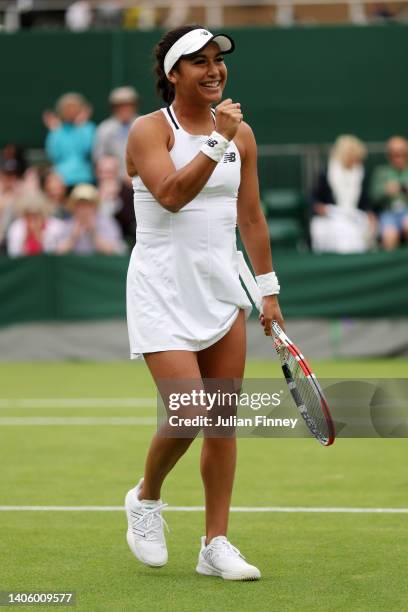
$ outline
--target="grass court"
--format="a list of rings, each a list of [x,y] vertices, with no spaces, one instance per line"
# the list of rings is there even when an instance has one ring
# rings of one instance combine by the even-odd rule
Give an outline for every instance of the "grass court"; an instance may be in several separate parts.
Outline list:
[[[272,610],[329,611],[333,610],[374,611],[405,609],[407,600],[406,561],[408,557],[408,513],[279,511],[279,512],[241,511],[260,507],[319,508],[408,508],[406,459],[407,443],[406,439],[340,439],[327,450],[312,439],[240,439],[238,466],[233,504],[238,510],[231,513],[229,538],[262,571],[262,580],[256,583],[229,582],[197,575],[195,569],[203,523],[203,511],[167,511],[169,562],[163,569],[150,569],[138,563],[125,542],[126,520],[122,507],[125,494],[141,475],[146,448],[154,430],[155,390],[144,363],[63,363],[1,364],[0,369],[0,459],[1,463],[0,504],[1,543],[0,550],[0,591],[77,591],[77,611],[175,610],[179,612],[213,610],[241,612]],[[166,480],[162,498],[172,506],[196,507],[204,505],[199,470],[199,439]],[[313,362],[317,376],[337,378],[370,377],[407,377],[408,360]],[[247,364],[246,377],[279,376],[278,363],[254,361]],[[21,506],[96,507],[100,510],[51,510],[19,511]]]

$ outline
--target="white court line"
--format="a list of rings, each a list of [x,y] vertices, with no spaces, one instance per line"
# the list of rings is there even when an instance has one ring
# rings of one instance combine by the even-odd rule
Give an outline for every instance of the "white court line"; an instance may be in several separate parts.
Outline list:
[[[114,426],[122,426],[135,425],[139,426],[148,425],[153,425],[157,424],[157,419],[153,417],[2,417],[0,420],[0,427],[7,426],[101,426],[105,425]]]
[[[385,514],[408,514],[408,508],[368,508],[346,507],[287,507],[283,506],[259,507],[231,507],[230,511],[238,513],[340,513]],[[125,507],[119,506],[14,506],[10,505],[8,506],[0,506],[0,511],[60,511],[97,512],[123,512]],[[204,506],[168,506],[163,511],[184,512],[204,512]]]
[[[158,404],[156,398],[152,397],[143,398],[135,397],[101,398],[92,397],[62,398],[0,398],[0,408],[43,408],[47,407],[54,408],[76,408],[87,407],[91,408],[108,407],[154,407]]]

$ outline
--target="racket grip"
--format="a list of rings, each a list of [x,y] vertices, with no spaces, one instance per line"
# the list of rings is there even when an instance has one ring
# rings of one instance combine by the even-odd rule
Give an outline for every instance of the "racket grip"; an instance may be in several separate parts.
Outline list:
[[[262,311],[262,297],[259,289],[255,279],[245,260],[243,253],[238,250],[239,274],[249,296],[254,305],[261,314]]]

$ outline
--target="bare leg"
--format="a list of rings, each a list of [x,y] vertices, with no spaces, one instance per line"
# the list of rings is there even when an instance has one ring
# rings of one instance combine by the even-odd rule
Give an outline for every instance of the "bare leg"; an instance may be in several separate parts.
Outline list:
[[[227,534],[230,505],[236,465],[236,437],[231,438],[205,438],[203,443],[201,457],[201,472],[205,490],[206,514],[206,543],[208,544],[214,536]]]
[[[394,250],[398,246],[400,239],[400,235],[397,229],[392,226],[388,226],[384,228],[382,236],[382,244],[384,249],[388,251]]]
[[[162,484],[166,476],[189,447],[194,438],[183,438],[163,437],[156,433],[151,443],[146,459],[143,486],[140,493],[140,499],[155,500],[159,499]],[[185,351],[167,351],[163,352],[145,354],[145,359],[151,373],[157,384],[160,379],[170,379],[179,380],[188,379],[201,380],[201,375],[198,366],[196,353]]]
[[[215,536],[227,534],[230,505],[236,465],[236,436],[228,438],[219,438],[205,437],[203,441],[201,460],[201,473],[205,489],[206,511],[206,530],[207,544]],[[244,312],[240,311],[238,317],[230,331],[219,342],[197,354],[202,378],[216,378],[236,380],[241,381],[244,373],[246,349],[245,318]]]

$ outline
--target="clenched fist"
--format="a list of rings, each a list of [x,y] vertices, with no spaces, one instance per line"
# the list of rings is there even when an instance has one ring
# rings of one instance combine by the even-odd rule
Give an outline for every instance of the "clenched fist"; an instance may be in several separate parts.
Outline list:
[[[215,112],[216,131],[229,140],[233,139],[237,132],[239,125],[243,118],[243,116],[240,103],[231,101],[233,100],[229,98],[224,100],[216,107]]]

